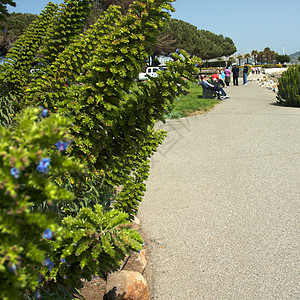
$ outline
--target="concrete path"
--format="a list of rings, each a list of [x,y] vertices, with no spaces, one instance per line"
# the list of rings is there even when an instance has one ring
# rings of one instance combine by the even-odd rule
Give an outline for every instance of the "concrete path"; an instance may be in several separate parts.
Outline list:
[[[276,106],[274,93],[251,82],[247,86],[227,87],[226,91],[231,98],[222,102],[210,113],[177,120],[170,120],[166,124],[157,126],[168,131],[168,137],[153,158],[151,164],[151,174],[147,184],[148,188],[139,212],[143,230],[150,252],[150,259],[146,274],[152,288],[151,299],[162,300],[231,299],[237,300],[254,299],[300,299],[299,288],[299,249],[300,151],[300,109]]]

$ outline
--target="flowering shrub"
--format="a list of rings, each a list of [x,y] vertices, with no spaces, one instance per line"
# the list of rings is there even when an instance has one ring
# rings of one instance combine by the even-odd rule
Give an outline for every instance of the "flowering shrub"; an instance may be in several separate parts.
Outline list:
[[[26,47],[32,38],[37,44],[29,51],[22,52],[21,42],[12,48],[11,61],[4,65],[0,78],[0,87],[5,90],[9,87],[18,100],[14,104],[16,109],[32,105],[45,107],[33,110],[26,110],[19,119],[17,127],[12,131],[1,129],[3,133],[1,175],[2,182],[1,217],[4,241],[0,248],[4,263],[1,272],[0,294],[14,293],[15,299],[20,290],[33,290],[38,286],[37,275],[42,274],[40,286],[55,290],[51,283],[57,283],[76,286],[80,277],[89,279],[94,274],[101,276],[117,267],[124,254],[141,247],[141,238],[135,231],[131,231],[125,223],[136,214],[144,192],[149,170],[148,160],[163,140],[165,132],[153,128],[157,119],[163,120],[163,114],[188,84],[185,79],[191,79],[198,59],[189,57],[185,51],[178,50],[172,55],[173,61],[168,63],[168,69],[145,83],[134,83],[147,58],[150,44],[154,43],[164,20],[168,19],[172,0],[147,0],[135,1],[126,15],[121,15],[117,7],[112,7],[100,17],[98,21],[87,30],[79,34],[92,0],[66,0],[61,7],[41,16],[35,26],[29,28],[21,39]],[[88,167],[85,174],[76,174],[79,170],[70,157]],[[40,71],[30,74],[30,65],[35,63],[41,66]],[[44,24],[43,33],[34,30]],[[122,190],[116,193],[115,186],[122,186]],[[8,286],[14,287],[13,291],[8,292]],[[38,122],[37,112],[42,121]],[[74,199],[69,204],[64,201]],[[36,292],[42,294],[42,289]]]
[[[72,139],[67,130],[72,123],[65,117],[55,114],[47,118],[42,118],[42,110],[37,108],[25,110],[18,118],[12,130],[0,127],[0,250],[0,299],[17,299],[21,298],[21,292],[33,290],[37,287],[40,274],[39,268],[44,265],[49,268],[54,267],[45,260],[47,254],[52,252],[52,247],[47,241],[52,238],[55,232],[59,232],[57,221],[53,214],[32,209],[34,205],[46,203],[52,205],[58,201],[70,201],[75,197],[72,193],[52,182],[48,179],[47,175],[61,175],[67,172],[81,172],[82,168],[69,157],[54,149],[56,141],[67,141]]]

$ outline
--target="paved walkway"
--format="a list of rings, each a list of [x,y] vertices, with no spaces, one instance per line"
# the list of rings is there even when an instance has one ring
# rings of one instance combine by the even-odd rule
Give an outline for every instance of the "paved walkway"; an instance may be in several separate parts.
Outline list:
[[[226,91],[231,98],[220,103],[214,110],[209,113],[178,120],[171,120],[160,127],[168,131],[168,137],[153,158],[147,191],[140,209],[139,215],[150,253],[150,259],[146,274],[152,287],[152,299],[164,300],[231,299],[237,300],[254,299],[300,299],[299,288],[299,251],[300,149],[300,109],[277,106],[274,93],[253,83],[246,86],[227,87]]]

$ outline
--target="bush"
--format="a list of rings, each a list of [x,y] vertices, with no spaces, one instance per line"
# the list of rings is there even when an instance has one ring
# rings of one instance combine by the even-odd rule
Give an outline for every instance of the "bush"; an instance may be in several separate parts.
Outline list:
[[[172,9],[168,0],[143,0],[134,2],[127,15],[122,16],[117,8],[112,6],[95,24],[85,31],[80,32],[92,0],[66,0],[64,5],[41,16],[20,38],[26,46],[24,53],[20,42],[13,47],[11,59],[1,68],[0,85],[3,90],[12,92],[16,99],[14,106],[17,111],[26,106],[44,106],[52,116],[36,124],[37,117],[32,116],[21,122],[20,128],[28,128],[28,133],[16,132],[16,139],[12,138],[12,133],[3,129],[4,151],[21,152],[17,160],[3,158],[4,182],[10,180],[10,191],[19,190],[19,180],[24,180],[23,171],[33,180],[22,181],[22,188],[27,193],[23,201],[14,201],[13,196],[10,205],[22,205],[14,210],[10,220],[4,209],[2,213],[6,233],[14,217],[17,221],[24,203],[31,214],[20,230],[26,240],[36,251],[27,252],[35,254],[34,259],[27,261],[24,273],[18,273],[23,264],[23,254],[6,257],[3,281],[3,294],[12,284],[16,296],[22,292],[33,290],[38,285],[37,274],[42,273],[41,292],[46,287],[58,294],[61,287],[77,286],[80,277],[89,279],[94,273],[104,277],[107,272],[116,269],[124,255],[131,250],[138,250],[141,246],[140,235],[128,229],[127,223],[136,214],[145,189],[145,181],[148,177],[149,169],[148,160],[163,140],[165,133],[154,129],[154,122],[159,119],[164,120],[163,115],[188,84],[183,78],[191,78],[199,59],[195,58],[190,59],[186,52],[174,53],[172,62],[168,62],[168,70],[142,84],[136,84],[134,80],[147,59],[148,53],[165,19],[169,18],[168,10]],[[67,136],[57,146],[63,153],[56,151],[52,145],[56,143],[60,126],[68,129]],[[86,167],[86,173],[76,173],[77,169],[72,170],[73,159]],[[31,39],[41,41],[30,51],[26,51]],[[39,64],[40,71],[30,74],[30,65]],[[52,239],[40,239],[46,227]],[[31,229],[29,222],[36,225],[35,238],[31,238]],[[44,16],[50,26],[42,26],[47,31],[40,31]],[[14,284],[8,275],[13,275],[6,270],[13,265]],[[74,199],[70,204],[58,199]],[[69,139],[73,143],[65,149]],[[11,243],[17,243],[18,239],[11,239]],[[27,161],[32,162],[22,170]],[[116,187],[123,189],[116,194]],[[59,117],[60,122],[52,124]],[[7,193],[4,185],[3,196]],[[39,170],[46,174],[39,175]],[[59,198],[57,192],[63,193]],[[68,261],[70,268],[63,260]],[[35,169],[37,163],[40,170]]]
[[[296,67],[292,67],[288,68],[288,70],[282,73],[281,77],[279,79],[278,91],[277,96],[277,102],[285,106],[287,106],[300,107],[300,67],[298,64]]]
[[[62,221],[63,229],[59,232],[59,236],[50,242],[55,251],[50,256],[54,266],[52,270],[44,268],[43,274],[48,282],[46,286],[53,281],[58,282],[71,289],[76,286],[80,286],[80,279],[84,279],[91,280],[93,275],[104,277],[107,273],[117,270],[120,266],[121,261],[124,260],[126,254],[130,254],[131,251],[139,251],[142,247],[143,241],[139,233],[131,229],[127,219],[128,215],[113,209],[108,212],[104,212],[102,206],[96,204],[94,208],[82,208],[76,217],[71,216],[65,217]],[[50,286],[53,292],[60,292],[53,289],[54,285]]]
[[[38,108],[25,110],[18,118],[13,129],[7,129],[0,127],[0,233],[0,299],[19,299],[24,291],[34,291],[38,284],[40,269],[47,259],[47,255],[53,251],[46,240],[58,230],[57,220],[54,215],[49,212],[33,210],[33,205],[47,204],[51,206],[57,201],[71,201],[74,197],[72,193],[50,181],[47,176],[62,175],[66,172],[79,172],[82,168],[69,157],[64,155],[62,151],[55,150],[57,143],[67,143],[72,138],[68,133],[68,128],[71,123],[67,118],[55,114],[48,118],[41,119],[46,112]]]

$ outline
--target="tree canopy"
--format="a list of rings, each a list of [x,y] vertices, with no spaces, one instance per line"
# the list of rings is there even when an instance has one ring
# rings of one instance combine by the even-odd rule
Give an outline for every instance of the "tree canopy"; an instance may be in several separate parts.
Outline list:
[[[290,62],[291,59],[290,56],[286,55],[282,55],[276,54],[275,57],[276,61],[279,63],[283,64],[287,62]]]
[[[167,42],[172,41],[172,48],[175,40],[176,48],[183,49],[187,51],[191,55],[199,56],[203,59],[209,59],[218,57],[223,56],[228,56],[232,54],[236,51],[236,47],[231,39],[222,35],[217,35],[209,31],[205,30],[200,30],[195,26],[189,23],[185,22],[181,20],[174,19],[170,19],[166,24],[163,29],[160,36],[159,41],[163,46],[155,48],[157,55],[162,54],[167,54],[166,50],[167,48],[169,52],[175,48],[169,49],[166,44],[162,42],[167,34],[169,38]]]
[[[28,13],[22,14],[24,13],[12,13],[7,17],[5,21],[0,22],[0,26],[4,29],[0,32],[0,56],[5,56],[7,52],[12,45],[23,33],[26,28],[35,20],[37,16],[33,14]]]
[[[16,5],[16,3],[14,1],[10,0],[0,0],[0,21],[1,21],[5,20],[8,15],[7,7],[5,6],[9,5],[15,7]]]
[[[152,46],[152,62],[156,56],[163,55],[167,55],[172,52],[177,48],[186,50],[191,55],[198,56],[204,59],[209,59],[224,56],[228,56],[236,52],[236,48],[233,42],[229,37],[225,37],[222,35],[218,35],[206,30],[200,30],[195,26],[187,22],[175,19],[170,19],[165,25],[161,31],[156,44]],[[95,5],[95,10],[105,11],[112,5],[117,5],[121,7],[121,11],[124,15],[128,10],[129,6],[134,0],[98,0]]]

